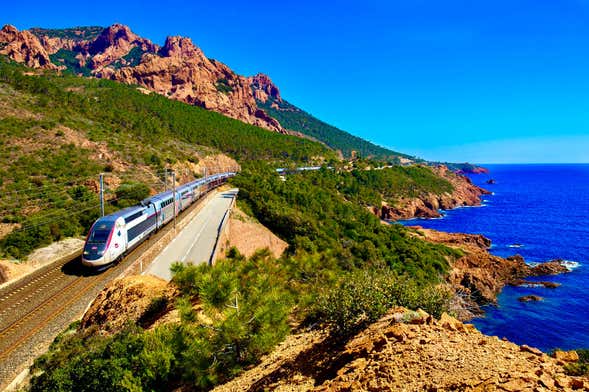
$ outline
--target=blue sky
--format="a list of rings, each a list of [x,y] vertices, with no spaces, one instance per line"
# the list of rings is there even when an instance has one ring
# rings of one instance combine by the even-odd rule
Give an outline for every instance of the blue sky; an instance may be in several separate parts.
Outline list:
[[[228,1],[105,1],[97,2],[12,2],[3,5],[0,22],[13,24],[20,29],[32,27],[69,27],[77,25],[107,25],[117,22],[129,25],[133,31],[161,45],[167,35],[188,35],[207,55],[225,63],[241,74],[268,73],[281,90],[283,97],[325,121],[384,146],[433,160],[487,162],[589,162],[589,0],[563,0],[427,1],[423,0],[389,1],[295,1],[232,2]]]

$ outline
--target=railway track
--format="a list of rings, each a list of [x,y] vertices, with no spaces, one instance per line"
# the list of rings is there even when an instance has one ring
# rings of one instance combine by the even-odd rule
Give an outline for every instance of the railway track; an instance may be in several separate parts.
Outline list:
[[[173,224],[169,224],[135,249],[120,263],[102,272],[97,272],[82,266],[79,253],[73,257],[65,258],[42,268],[20,280],[0,290],[0,391],[4,389],[20,372],[30,365],[37,356],[45,352],[50,342],[74,320],[80,317],[88,305],[104,287],[109,282],[120,274],[159,239],[173,229]],[[184,219],[192,211],[203,204],[203,198],[183,212],[178,219]]]

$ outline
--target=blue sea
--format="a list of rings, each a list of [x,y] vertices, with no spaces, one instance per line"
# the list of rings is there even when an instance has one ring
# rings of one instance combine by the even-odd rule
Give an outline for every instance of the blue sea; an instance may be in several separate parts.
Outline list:
[[[559,258],[574,262],[572,272],[556,276],[529,278],[529,280],[547,280],[563,284],[556,289],[519,287],[505,287],[498,298],[498,306],[488,306],[484,308],[486,316],[472,320],[478,329],[487,334],[506,338],[516,343],[534,346],[546,351],[557,348],[564,349],[589,348],[589,165],[538,164],[534,165],[485,165],[491,173],[470,176],[474,183],[492,191],[493,195],[484,196],[482,207],[466,207],[444,212],[444,218],[411,220],[403,223],[449,232],[480,233],[492,240],[491,253],[504,257],[515,254],[521,254],[528,263],[537,263]],[[520,302],[517,298],[530,294],[540,295],[545,300],[538,302]],[[495,180],[497,184],[485,184],[491,178]]]

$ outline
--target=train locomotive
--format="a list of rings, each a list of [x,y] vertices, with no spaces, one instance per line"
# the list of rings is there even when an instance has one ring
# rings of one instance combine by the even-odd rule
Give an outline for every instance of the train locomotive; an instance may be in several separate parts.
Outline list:
[[[126,254],[168,223],[174,218],[174,211],[178,214],[200,198],[209,191],[227,181],[228,178],[235,176],[235,172],[226,172],[206,177],[187,183],[176,188],[175,197],[173,191],[167,191],[150,197],[142,201],[141,204],[123,209],[112,214],[101,217],[93,224],[88,234],[83,250],[82,263],[90,267],[102,267],[121,260]]]

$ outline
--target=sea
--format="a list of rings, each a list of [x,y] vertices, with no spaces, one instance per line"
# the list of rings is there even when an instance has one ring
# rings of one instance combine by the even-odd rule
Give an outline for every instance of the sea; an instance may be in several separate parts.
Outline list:
[[[482,206],[460,208],[443,212],[443,217],[436,219],[416,219],[400,222],[404,224],[417,225],[443,231],[482,234],[492,240],[491,253],[503,257],[518,254],[531,264],[557,259],[567,259],[571,272],[555,276],[530,278],[526,280],[549,281],[560,283],[560,287],[552,289],[541,287],[505,287],[499,296],[497,306],[484,306],[485,316],[470,321],[485,334],[505,338],[520,345],[525,344],[536,347],[546,352],[557,348],[565,350],[580,348],[589,348],[589,164],[527,164],[523,165],[484,165],[491,173],[469,175],[473,182],[494,193],[484,196]],[[518,297],[534,294],[543,297],[541,302],[519,302]],[[486,184],[492,178],[495,184]]]

